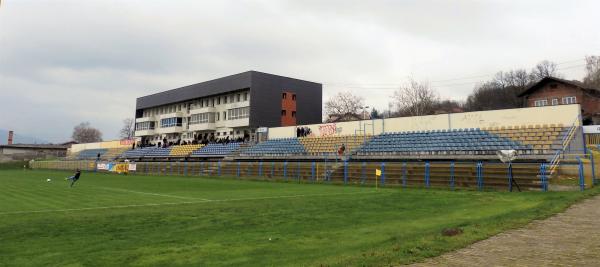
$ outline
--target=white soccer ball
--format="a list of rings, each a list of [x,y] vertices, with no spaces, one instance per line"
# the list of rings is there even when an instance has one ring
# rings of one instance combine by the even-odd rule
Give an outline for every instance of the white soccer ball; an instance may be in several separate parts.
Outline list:
[[[51,179],[49,178],[48,177],[47,182],[51,182]]]

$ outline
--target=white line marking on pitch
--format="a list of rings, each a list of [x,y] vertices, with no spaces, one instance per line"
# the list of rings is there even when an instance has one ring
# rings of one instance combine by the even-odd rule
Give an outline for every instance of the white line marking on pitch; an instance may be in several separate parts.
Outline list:
[[[96,186],[96,187],[108,190],[124,192],[127,192],[141,194],[158,196],[176,198],[181,199],[194,200],[198,200],[207,201],[210,199],[199,198],[187,197],[172,195],[165,194],[161,194],[149,192],[137,191],[119,188]]]
[[[233,201],[254,200],[279,199],[285,198],[289,198],[321,196],[330,196],[341,195],[358,194],[383,193],[375,191],[368,191],[366,192],[338,193],[328,194],[311,194],[293,195],[289,195],[266,197],[244,198],[227,199],[217,200],[202,200],[196,201],[178,202],[158,203],[136,204],[127,205],[105,206],[95,207],[81,208],[65,209],[43,210],[21,211],[8,212],[4,212],[0,213],[0,215],[11,215],[18,214],[39,213],[62,212],[76,211],[97,210],[105,209],[124,208],[140,207],[163,206],[170,205],[193,204],[216,202],[229,202]]]

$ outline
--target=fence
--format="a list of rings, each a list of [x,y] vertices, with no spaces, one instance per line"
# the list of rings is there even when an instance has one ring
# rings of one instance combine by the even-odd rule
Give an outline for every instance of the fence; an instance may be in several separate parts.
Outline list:
[[[66,170],[73,170],[78,169],[87,171],[91,171],[95,170],[96,166],[95,161],[88,161],[82,160],[80,161],[34,161],[30,162],[29,167],[36,169],[43,169]]]
[[[585,134],[586,140],[586,144],[593,145],[600,145],[600,134]]]
[[[481,190],[493,189],[498,190],[511,190],[517,187],[522,190],[530,189],[548,191],[548,165],[543,163],[514,163],[510,165],[501,163],[471,162],[323,162],[250,162],[220,161],[217,162],[136,162],[136,173],[144,175],[208,176],[218,177],[224,176],[242,179],[277,180],[311,183],[330,183],[393,187],[412,187],[471,188]],[[94,161],[39,161],[31,163],[31,168],[69,170],[77,168],[90,171],[94,170]],[[380,170],[381,176],[376,176],[376,170]]]
[[[558,174],[561,176],[565,176],[578,177],[577,185],[581,187],[582,190],[598,184],[600,177],[600,151],[589,149],[587,151],[581,150],[576,151],[577,153],[561,154],[562,162],[560,165]]]

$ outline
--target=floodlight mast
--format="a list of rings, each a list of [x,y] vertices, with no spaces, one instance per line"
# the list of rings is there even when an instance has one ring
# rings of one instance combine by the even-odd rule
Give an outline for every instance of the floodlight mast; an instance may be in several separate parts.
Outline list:
[[[519,187],[517,182],[513,178],[512,161],[516,159],[517,155],[517,151],[515,150],[500,150],[496,153],[500,159],[503,163],[507,163],[508,161],[508,165],[509,187],[509,191],[512,192],[512,188],[513,184],[517,187],[518,191],[521,192],[520,187]]]

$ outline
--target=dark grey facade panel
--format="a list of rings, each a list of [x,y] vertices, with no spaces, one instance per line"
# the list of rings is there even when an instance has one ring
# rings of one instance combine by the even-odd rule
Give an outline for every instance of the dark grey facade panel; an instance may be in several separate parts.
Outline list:
[[[251,72],[245,72],[213,80],[195,84],[154,94],[138,98],[136,101],[136,109],[143,109],[163,105],[175,103],[202,97],[219,94],[242,89],[250,88],[251,82]]]
[[[296,94],[297,124],[307,124],[320,123],[322,120],[322,84],[311,82],[275,75],[257,72],[252,72],[251,98],[250,115],[250,127],[277,127],[281,125],[282,92],[291,92]]]

